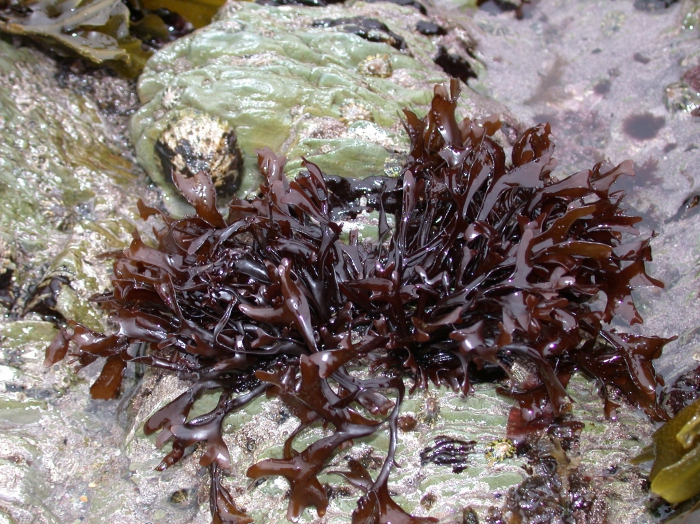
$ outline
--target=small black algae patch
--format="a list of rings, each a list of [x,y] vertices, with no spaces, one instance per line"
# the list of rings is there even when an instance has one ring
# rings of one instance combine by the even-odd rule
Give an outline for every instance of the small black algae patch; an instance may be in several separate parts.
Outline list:
[[[465,441],[445,436],[439,436],[435,438],[435,446],[427,447],[420,453],[421,464],[433,463],[439,465],[451,465],[454,473],[460,473],[467,467],[468,455],[473,452],[476,444],[476,441]]]
[[[651,12],[656,12],[661,11],[669,7],[673,4],[677,2],[677,0],[635,0],[634,5],[635,9],[642,11]]]
[[[383,23],[375,19],[358,16],[358,17],[334,19],[323,19],[314,21],[312,27],[340,27],[344,32],[355,34],[366,40],[374,42],[386,43],[399,50],[406,50],[407,46],[405,40],[400,36],[393,32]]]
[[[426,21],[419,21],[416,25],[416,30],[422,34],[428,36],[439,35],[443,35],[447,34],[447,30],[439,25],[432,22]]]
[[[633,55],[633,58],[635,61],[645,65],[649,63],[652,60],[646,56],[638,52]]]
[[[633,138],[640,140],[647,140],[656,137],[660,129],[664,126],[666,121],[664,117],[657,117],[650,113],[646,112],[641,114],[634,114],[627,117],[623,123],[623,129],[626,134]]]
[[[594,87],[594,92],[600,95],[605,95],[610,92],[612,83],[609,79],[604,79],[597,83]]]
[[[460,79],[466,84],[470,78],[477,78],[477,74],[472,68],[469,62],[462,56],[456,53],[451,52],[443,46],[440,46],[437,55],[434,59],[435,64],[442,68],[445,73],[452,77]]]

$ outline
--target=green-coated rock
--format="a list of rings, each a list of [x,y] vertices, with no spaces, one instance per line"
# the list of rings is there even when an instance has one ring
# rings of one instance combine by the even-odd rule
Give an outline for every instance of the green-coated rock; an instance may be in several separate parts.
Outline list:
[[[78,376],[66,365],[43,368],[45,349],[57,331],[56,325],[41,318],[76,318],[103,331],[103,317],[87,299],[109,285],[109,262],[97,255],[122,248],[129,243],[137,197],[150,195],[122,143],[114,117],[108,123],[96,100],[59,82],[62,71],[55,61],[30,48],[17,48],[0,40],[0,264],[0,273],[4,273],[4,295],[0,313],[0,492],[0,522],[63,524],[75,522],[144,522],[150,519],[133,515],[135,485],[127,479],[119,479],[121,432],[113,423],[116,404],[90,401],[88,388],[100,366],[87,369]],[[113,92],[120,102],[130,100],[130,92],[115,93],[129,84],[113,84],[108,77],[100,84],[101,93]],[[56,278],[62,283],[51,296],[37,297],[37,287]],[[92,490],[102,486],[103,476],[106,496],[93,507]],[[32,309],[41,302],[41,314]]]
[[[234,128],[243,154],[245,178],[239,194],[258,187],[256,149],[266,147],[288,156],[287,172],[290,176],[301,169],[302,157],[317,163],[330,174],[353,177],[396,173],[392,167],[407,151],[408,141],[401,124],[402,110],[409,109],[422,113],[431,99],[434,85],[449,78],[432,60],[438,49],[433,40],[415,31],[416,22],[426,19],[415,10],[387,3],[320,8],[262,6],[245,2],[232,2],[219,14],[218,21],[157,53],[149,62],[139,82],[139,94],[144,106],[131,120],[131,130],[139,161],[156,183],[164,184],[155,145],[165,130],[175,125],[184,109],[194,109],[222,119]],[[406,41],[407,50],[401,51],[386,43],[367,40],[338,28],[313,26],[320,20],[359,17],[379,19]],[[478,113],[473,99],[466,93],[462,98],[466,113]]]
[[[104,122],[95,102],[80,93],[60,87],[54,79],[58,73],[54,64],[28,48],[16,48],[0,40],[0,132],[3,138],[0,144],[0,271],[12,269],[18,302],[38,284],[58,275],[74,283],[74,290],[82,301],[106,285],[106,263],[95,259],[95,255],[122,247],[129,241],[130,223],[135,203],[137,176],[127,152],[120,149],[112,131]],[[61,312],[68,318],[72,317],[75,308],[70,307]],[[24,311],[25,303],[16,305],[17,312]]]

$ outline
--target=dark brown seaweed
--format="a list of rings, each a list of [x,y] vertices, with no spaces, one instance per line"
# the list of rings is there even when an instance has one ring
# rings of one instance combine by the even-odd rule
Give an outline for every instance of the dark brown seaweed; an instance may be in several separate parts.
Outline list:
[[[387,482],[394,463],[401,404],[407,382],[411,389],[445,385],[466,394],[471,390],[470,374],[500,366],[511,380],[502,391],[519,402],[509,420],[509,435],[521,435],[547,426],[571,409],[565,385],[576,368],[617,390],[656,421],[665,417],[656,400],[657,378],[652,365],[668,339],[621,334],[604,326],[617,315],[631,324],[641,322],[630,291],[638,286],[662,286],[645,273],[645,262],[651,260],[650,239],[630,240],[640,219],[624,214],[621,194],[610,190],[617,177],[632,174],[630,160],[614,167],[603,163],[559,180],[549,176],[555,165],[549,125],[542,124],[525,132],[514,146],[510,163],[492,136],[500,127],[498,119],[455,120],[459,84],[454,80],[449,86],[437,86],[431,108],[424,120],[407,111],[405,125],[412,143],[408,161],[398,179],[377,178],[363,182],[326,178],[314,164],[290,182],[283,173],[285,160],[268,149],[257,152],[264,181],[256,198],[232,201],[225,218],[217,208],[214,187],[204,171],[189,178],[176,173],[174,181],[197,214],[177,221],[140,202],[141,217],[160,216],[166,225],[153,248],[136,236],[114,263],[113,290],[96,298],[119,328],[114,335],[101,335],[75,323],[60,332],[46,352],[47,366],[64,359],[72,341],[82,366],[102,357],[106,365],[91,391],[97,399],[117,396],[125,365],[131,360],[177,374],[193,383],[189,390],[154,414],[144,425],[146,434],[158,432],[157,444],[173,443],[159,470],[178,462],[198,441],[207,443],[201,463],[212,470],[211,504],[215,522],[247,522],[219,481],[231,461],[221,433],[225,416],[261,395],[278,396],[301,425],[287,440],[281,457],[252,464],[247,473],[252,480],[281,474],[291,483],[288,517],[294,519],[312,505],[322,517],[329,499],[317,476],[338,450],[379,430],[390,432],[389,451],[375,480],[358,462],[340,474],[363,492],[352,521],[409,524],[432,520],[409,516],[390,498]],[[346,243],[336,217],[364,211],[357,201],[364,194],[379,213],[378,240],[369,246],[351,232]],[[322,423],[334,431],[298,453],[291,444],[307,427]],[[218,406],[211,412],[189,420],[190,409],[203,391],[220,391]],[[355,371],[369,365],[371,378],[360,378]],[[601,309],[592,305],[602,292],[607,300]],[[135,343],[147,343],[147,353],[135,353]],[[606,398],[606,412],[618,406]],[[392,230],[386,214],[394,215]]]

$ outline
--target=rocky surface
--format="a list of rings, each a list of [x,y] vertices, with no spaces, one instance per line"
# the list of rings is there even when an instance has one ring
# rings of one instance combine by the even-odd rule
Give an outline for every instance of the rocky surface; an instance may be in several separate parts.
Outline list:
[[[287,172],[291,175],[299,171],[304,156],[332,175],[361,177],[373,174],[396,174],[409,145],[401,124],[402,109],[424,110],[431,99],[433,86],[449,77],[433,60],[446,45],[457,45],[469,70],[479,70],[482,66],[466,52],[473,45],[468,18],[463,27],[449,22],[452,35],[431,37],[416,31],[417,24],[428,19],[416,10],[385,3],[319,8],[286,7],[273,8],[245,2],[232,2],[223,9],[216,22],[160,51],[148,64],[139,81],[139,95],[143,106],[132,119],[131,132],[140,162],[158,184],[163,178],[156,145],[166,130],[186,124],[192,110],[214,115],[228,123],[235,131],[243,156],[244,179],[239,195],[255,189],[258,183],[255,149],[267,147],[288,156]],[[475,93],[462,98],[463,112],[478,116],[507,110]],[[385,29],[365,30],[361,24],[384,25]]]
[[[669,344],[657,367],[669,380],[677,377],[700,359],[694,333],[700,317],[696,304],[698,251],[693,199],[700,181],[695,167],[700,159],[700,119],[687,109],[669,108],[665,88],[700,65],[698,46],[697,2],[673,3],[668,9],[643,2],[618,2],[613,5],[591,4],[564,7],[564,3],[553,4],[545,10],[538,5],[527,11],[525,19],[516,24],[504,24],[503,15],[477,15],[476,23],[487,33],[479,41],[479,51],[488,73],[473,86],[508,106],[520,120],[530,123],[548,121],[552,123],[561,175],[574,172],[598,160],[609,159],[614,164],[631,157],[635,162],[636,177],[620,181],[617,186],[626,191],[626,206],[643,216],[642,231],[654,231],[652,273],[666,283],[666,290],[639,291],[645,323],[639,330],[663,336],[680,335],[679,341]]]
[[[122,248],[131,231],[136,188],[144,186],[144,178],[137,169],[118,131],[98,103],[109,100],[126,104],[133,99],[128,84],[116,80],[96,98],[62,86],[62,69],[44,55],[28,48],[17,49],[0,40],[0,124],[3,138],[0,148],[0,251],[3,277],[0,330],[0,429],[2,436],[0,443],[0,511],[5,522],[73,523],[89,514],[89,483],[94,480],[115,475],[114,505],[134,497],[134,484],[118,475],[125,465],[121,451],[122,439],[115,416],[116,403],[96,403],[88,399],[85,379],[65,369],[46,370],[43,366],[43,351],[56,332],[55,323],[65,318],[79,318],[96,327],[103,327],[100,313],[86,300],[108,284],[108,263],[96,256],[103,252]],[[124,509],[115,508],[116,519]]]
[[[426,18],[417,11],[388,4],[357,4],[319,9],[229,4],[214,24],[164,49],[153,58],[138,87],[143,108],[131,120],[131,134],[139,160],[154,179],[160,178],[154,145],[165,129],[191,110],[209,114],[235,128],[250,189],[255,179],[253,148],[268,146],[291,156],[290,174],[304,154],[333,174],[394,173],[407,144],[398,115],[403,106],[418,110],[430,99],[431,85],[447,76],[434,61],[441,51],[462,54],[477,74],[460,110],[469,115],[504,111],[511,130],[547,120],[553,123],[561,177],[599,161],[635,159],[638,175],[619,184],[628,194],[625,203],[645,216],[644,231],[657,233],[650,273],[666,283],[666,289],[637,292],[645,322],[638,332],[680,337],[669,345],[656,366],[671,382],[700,361],[699,339],[697,210],[700,117],[693,114],[693,72],[700,64],[697,2],[596,1],[583,3],[560,1],[526,6],[521,20],[489,1],[478,11],[466,11],[456,1],[445,11],[429,5],[430,20],[449,30],[447,35],[422,35],[413,28]],[[109,265],[96,254],[124,247],[134,226],[136,197],[169,200],[147,184],[125,146],[123,120],[136,104],[131,85],[107,75],[95,82],[90,73],[68,70],[35,51],[0,42],[0,187],[3,205],[0,214],[0,433],[0,522],[98,523],[209,522],[207,481],[195,455],[163,474],[153,470],[164,453],[140,429],[147,416],[183,389],[177,379],[133,368],[120,402],[91,401],[87,391],[100,366],[99,362],[76,375],[66,365],[43,369],[43,351],[62,318],[74,318],[100,329],[105,321],[86,298],[107,286]],[[644,468],[627,463],[650,439],[654,426],[639,413],[623,405],[615,422],[604,421],[596,384],[575,376],[569,388],[576,405],[572,418],[585,424],[553,428],[550,435],[522,442],[514,456],[504,438],[509,404],[488,384],[466,399],[440,391],[417,393],[407,401],[397,468],[390,485],[406,510],[458,523],[472,509],[483,522],[536,522],[544,516],[558,522],[659,522],[671,509],[649,493]],[[284,522],[286,482],[273,478],[251,490],[244,475],[251,462],[279,454],[285,433],[294,430],[294,420],[276,401],[259,401],[227,420],[226,436],[234,465],[228,483],[237,503],[260,522]],[[326,518],[304,513],[305,522],[345,522],[359,495],[335,476],[325,478],[334,496]],[[444,435],[475,444],[464,459],[462,472],[420,457]],[[395,37],[382,30],[383,42],[364,40],[341,25],[312,27],[315,20],[361,17],[380,19]],[[387,444],[379,435],[347,451],[373,469],[375,453]],[[534,511],[517,516],[513,509],[520,498],[539,501]],[[196,406],[197,413],[207,412],[213,399],[205,397]],[[513,133],[507,128],[501,139],[507,145]]]

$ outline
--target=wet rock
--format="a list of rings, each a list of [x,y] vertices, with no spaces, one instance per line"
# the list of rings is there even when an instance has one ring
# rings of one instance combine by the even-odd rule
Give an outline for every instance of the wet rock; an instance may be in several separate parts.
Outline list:
[[[426,14],[426,9],[424,5],[419,2],[415,0],[368,0],[369,3],[384,2],[392,3],[398,5],[403,6],[407,6],[416,9],[422,13],[422,14]]]
[[[28,48],[16,48],[0,40],[0,126],[3,138],[0,144],[0,356],[0,492],[0,521],[5,522],[70,522],[87,519],[120,523],[150,521],[150,516],[135,508],[138,501],[134,484],[120,474],[126,465],[120,448],[124,433],[115,423],[117,403],[97,403],[89,398],[85,377],[94,377],[96,369],[87,368],[79,378],[69,367],[43,368],[44,352],[62,318],[82,318],[92,326],[103,328],[103,317],[88,299],[108,284],[109,261],[98,258],[98,254],[121,248],[130,240],[131,219],[137,195],[150,196],[117,127],[107,123],[108,108],[104,108],[89,94],[64,83],[54,60]],[[104,80],[100,93],[106,97],[116,94],[125,84]]]
[[[220,13],[218,21],[162,50],[152,59],[139,81],[139,95],[144,105],[132,119],[131,130],[139,160],[156,183],[164,180],[155,144],[182,111],[200,111],[221,120],[235,132],[243,159],[243,177],[238,194],[254,190],[258,183],[255,150],[266,146],[290,158],[286,168],[290,176],[300,170],[302,156],[318,164],[327,174],[360,177],[385,173],[385,163],[406,154],[408,145],[400,119],[404,108],[422,111],[431,98],[434,84],[449,78],[432,60],[439,55],[439,44],[414,30],[418,22],[428,20],[416,10],[387,3],[342,7],[273,7],[244,2],[230,4]],[[473,93],[466,98],[461,112],[476,115],[494,112],[495,106],[483,103],[481,97]],[[474,68],[474,59],[464,52],[463,60]]]
[[[92,99],[60,85],[56,79],[57,69],[54,62],[28,49],[16,49],[0,40],[0,127],[4,139],[0,145],[0,198],[3,203],[0,213],[0,231],[2,262],[6,281],[3,286],[14,298],[5,300],[11,315],[18,315],[38,307],[40,315],[46,313],[39,304],[38,290],[50,288],[51,302],[59,301],[59,286],[54,279],[76,282],[75,292],[84,298],[99,290],[97,274],[107,269],[84,261],[83,256],[113,249],[128,237],[130,206],[138,178],[128,151],[120,150],[120,139],[102,120],[101,111]]]

